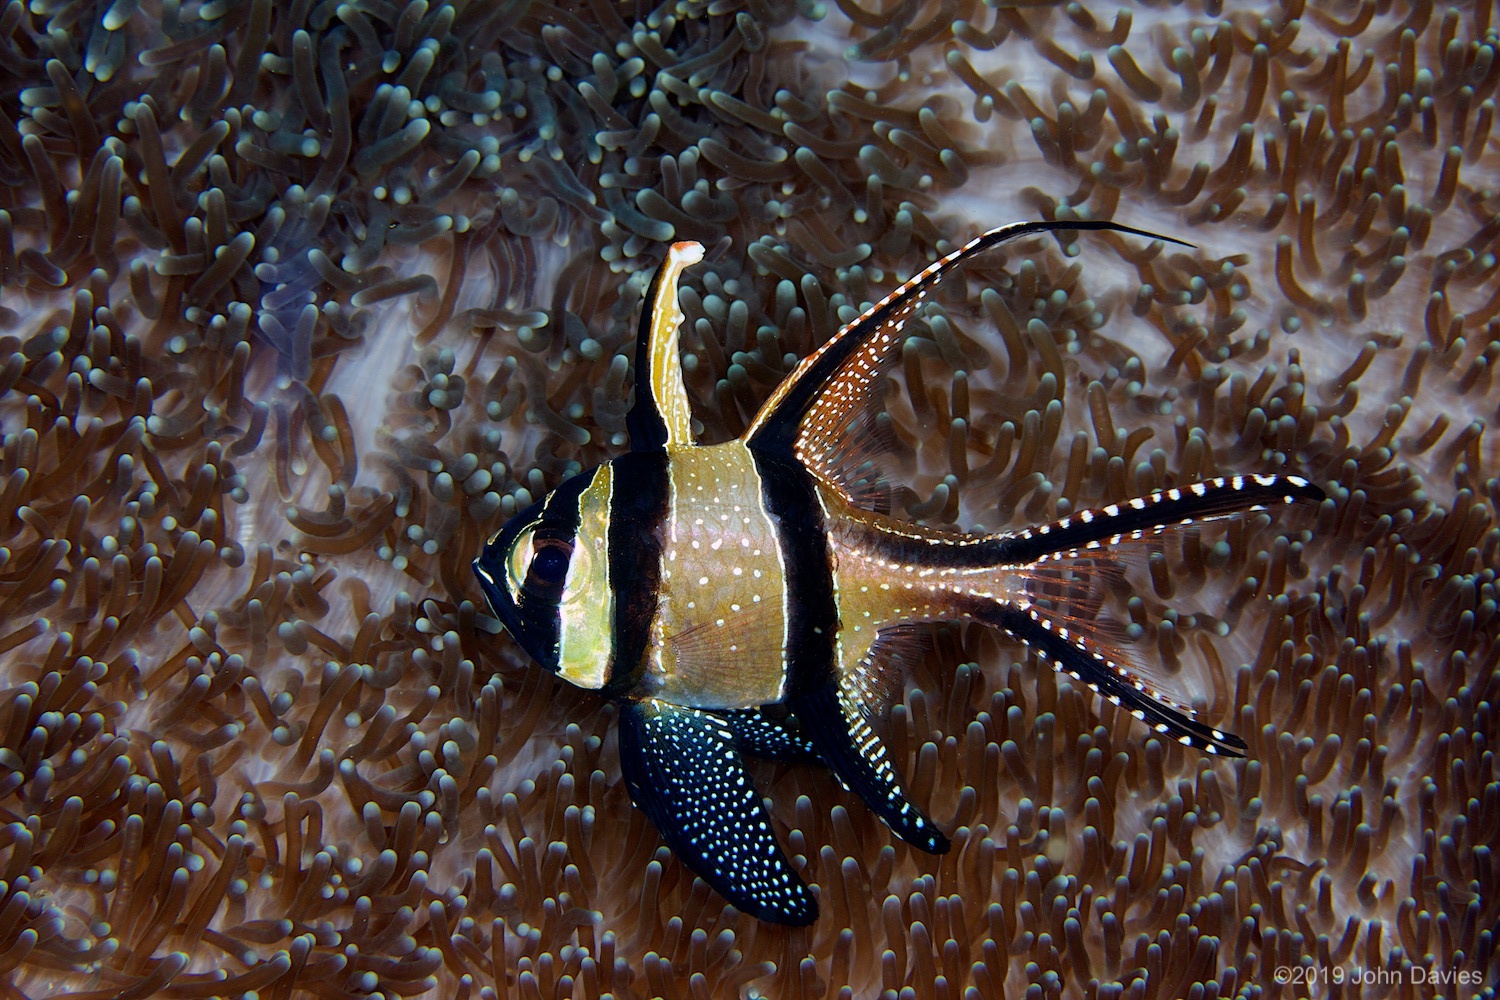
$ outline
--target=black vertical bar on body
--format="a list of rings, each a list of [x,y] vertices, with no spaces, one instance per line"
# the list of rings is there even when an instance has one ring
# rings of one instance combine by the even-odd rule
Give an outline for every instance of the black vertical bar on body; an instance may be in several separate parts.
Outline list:
[[[789,697],[833,682],[838,617],[822,507],[812,475],[794,459],[751,450],[762,484],[762,497],[768,512],[776,519],[787,590],[787,692]]]
[[[639,680],[651,638],[651,629],[660,598],[661,562],[661,529],[669,514],[668,456],[665,451],[630,453],[613,461],[613,483],[607,554],[610,586],[615,598],[610,675],[603,692],[614,697],[626,694]]]

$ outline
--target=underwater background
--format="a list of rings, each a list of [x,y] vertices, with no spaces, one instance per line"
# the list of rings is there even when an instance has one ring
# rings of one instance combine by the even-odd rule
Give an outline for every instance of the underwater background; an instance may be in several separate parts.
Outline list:
[[[0,982],[7,996],[980,997],[1372,996],[1483,993],[1496,978],[1500,527],[1495,366],[1500,357],[1500,152],[1492,135],[1500,62],[1490,3],[990,4],[959,0],[547,4],[378,0],[9,0],[0,9]],[[1024,218],[1109,218],[1192,241],[1194,251],[1105,233],[1033,240],[976,262],[914,329],[886,402],[908,483],[906,514],[937,524],[1010,529],[1210,476],[1287,471],[1329,489],[1322,507],[1182,534],[1128,598],[1164,671],[1198,671],[1203,710],[1250,742],[1249,760],[1223,763],[1154,739],[1140,726],[981,629],[943,628],[891,712],[888,741],[912,791],[955,841],[943,858],[911,852],[818,768],[755,766],[783,842],[823,900],[818,924],[792,931],[740,916],[671,857],[621,786],[608,705],[533,668],[486,612],[468,564],[511,512],[624,447],[629,363],[644,280],[671,240],[703,241],[709,259],[686,278],[685,371],[704,442],[736,436],[787,370],[869,302],[981,229]]]

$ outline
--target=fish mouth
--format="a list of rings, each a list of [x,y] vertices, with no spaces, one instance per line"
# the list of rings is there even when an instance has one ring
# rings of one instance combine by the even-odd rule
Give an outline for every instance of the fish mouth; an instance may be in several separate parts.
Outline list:
[[[530,620],[511,589],[506,562],[520,534],[540,522],[546,498],[535,502],[514,516],[485,544],[480,554],[471,564],[489,605],[503,627],[533,659],[550,669],[556,670],[556,664],[548,659],[531,639],[538,623]]]
[[[518,632],[519,618],[518,609],[511,598],[506,588],[491,577],[485,565],[486,559],[482,555],[471,562],[473,569],[490,608],[499,620],[503,628],[514,636]]]

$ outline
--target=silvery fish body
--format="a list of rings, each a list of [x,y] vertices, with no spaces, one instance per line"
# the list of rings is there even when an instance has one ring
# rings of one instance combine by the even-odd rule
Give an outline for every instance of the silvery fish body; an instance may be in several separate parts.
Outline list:
[[[864,450],[845,441],[875,382],[901,344],[903,327],[946,271],[964,259],[1016,236],[1058,229],[1110,229],[1150,236],[1109,223],[1024,223],[992,230],[924,270],[836,334],[783,380],[740,439],[708,447],[695,444],[679,358],[677,284],[683,269],[703,259],[698,243],[675,243],[649,289],[637,346],[635,402],[628,419],[633,451],[571,479],[505,525],[473,564],[486,595],[505,627],[538,662],[576,685],[601,691],[619,703],[620,758],[629,793],[682,861],[738,908],[763,920],[800,926],[816,919],[817,903],[783,853],[741,755],[822,762],[902,839],[927,852],[946,852],[949,841],[907,796],[877,731],[902,669],[894,651],[913,628],[927,623],[972,620],[999,628],[1154,730],[1207,753],[1240,756],[1244,742],[1193,717],[1193,710],[1155,689],[1085,623],[1058,612],[1057,590],[1080,577],[1049,572],[1059,563],[1165,528],[1322,496],[1320,489],[1296,477],[1254,476],[1193,483],[1016,533],[964,534],[903,522],[860,505],[870,494]]]

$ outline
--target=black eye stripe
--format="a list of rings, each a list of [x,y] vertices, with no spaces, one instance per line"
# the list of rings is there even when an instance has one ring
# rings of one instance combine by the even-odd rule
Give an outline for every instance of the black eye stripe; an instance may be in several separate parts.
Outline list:
[[[505,626],[533,658],[549,670],[557,671],[561,628],[560,603],[567,573],[566,559],[551,568],[561,570],[554,581],[550,572],[540,573],[535,556],[548,548],[570,553],[579,527],[581,495],[595,480],[597,468],[570,478],[544,499],[511,519],[486,545],[476,565],[489,602]],[[507,567],[512,552],[528,532],[532,551],[521,586],[517,589]]]
[[[520,594],[523,611],[547,609],[546,616],[550,624],[556,620],[556,605],[562,598],[568,563],[579,527],[581,495],[597,475],[596,471],[573,477],[549,496],[532,533],[532,554]]]

